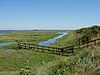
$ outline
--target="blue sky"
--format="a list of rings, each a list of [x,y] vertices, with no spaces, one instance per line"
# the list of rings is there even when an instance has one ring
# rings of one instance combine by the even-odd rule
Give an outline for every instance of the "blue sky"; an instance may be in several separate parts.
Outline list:
[[[0,0],[0,30],[18,30],[24,30],[41,29],[71,29],[75,29],[85,27],[91,26],[95,24],[100,25],[100,0]]]

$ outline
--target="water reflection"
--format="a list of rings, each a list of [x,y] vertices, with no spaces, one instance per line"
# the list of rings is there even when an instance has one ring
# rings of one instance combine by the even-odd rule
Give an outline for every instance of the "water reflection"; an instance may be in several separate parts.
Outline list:
[[[59,32],[59,34],[62,34],[52,39],[50,39],[46,41],[41,42],[37,45],[45,46],[49,46],[51,44],[55,43],[57,39],[61,38],[66,35],[67,35],[67,32]]]
[[[6,43],[0,43],[0,46],[5,46],[17,43],[15,42],[8,42]]]

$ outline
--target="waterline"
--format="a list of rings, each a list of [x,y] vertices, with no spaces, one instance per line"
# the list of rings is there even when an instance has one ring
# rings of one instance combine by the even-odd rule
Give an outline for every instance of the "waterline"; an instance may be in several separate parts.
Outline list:
[[[50,39],[46,41],[41,42],[37,45],[45,46],[48,46],[56,42],[57,40],[57,39],[61,38],[66,35],[67,35],[67,32],[60,32],[57,34],[62,34],[52,39]]]

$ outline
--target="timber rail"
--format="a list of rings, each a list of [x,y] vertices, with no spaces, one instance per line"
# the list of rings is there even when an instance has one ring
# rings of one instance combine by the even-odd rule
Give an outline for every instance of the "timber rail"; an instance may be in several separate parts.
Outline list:
[[[100,38],[98,38],[93,40],[92,40],[83,44],[75,45],[70,46],[61,48],[53,47],[47,46],[43,46],[32,44],[28,44],[20,42],[18,42],[18,46],[17,49],[21,49],[34,50],[40,52],[46,52],[54,54],[66,56],[70,54],[73,54],[76,50],[77,49],[91,46],[92,45],[100,44]]]

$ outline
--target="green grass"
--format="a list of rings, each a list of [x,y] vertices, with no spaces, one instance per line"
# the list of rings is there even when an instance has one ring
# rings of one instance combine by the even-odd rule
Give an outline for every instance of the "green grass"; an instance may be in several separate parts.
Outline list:
[[[52,54],[46,53],[42,53],[36,52],[32,50],[4,50],[0,49],[0,70],[1,72],[8,71],[16,71],[14,72],[19,71],[22,69],[20,68],[25,68],[25,66],[30,66],[28,67],[32,68],[33,73],[34,72],[41,66],[42,66],[42,65],[55,60],[61,58],[59,56]],[[27,62],[28,60],[28,64]]]
[[[23,50],[25,49],[17,50],[12,50],[10,49],[18,45],[15,44],[15,45],[11,45],[0,47],[0,75],[19,75],[20,71],[27,66],[29,66],[30,67],[32,72],[35,73],[39,67],[40,68],[43,65],[53,61],[61,58],[61,56],[58,56],[53,54],[45,53],[37,52],[33,50]],[[53,38],[59,35],[58,32],[60,31],[34,31],[36,32],[32,31],[30,32],[16,32],[8,33],[0,35],[0,41],[1,43],[6,42],[12,42],[16,40],[20,40],[20,41],[34,44],[38,44],[39,42]]]
[[[0,62],[0,75],[19,75],[21,69],[23,69],[27,66],[31,68],[31,72],[36,74],[37,75],[100,75],[100,45],[93,46],[88,48],[79,49],[75,51],[75,53],[71,56],[68,57],[55,55],[53,54],[37,52],[33,50],[23,50],[25,49],[17,50],[5,50],[5,48],[9,48],[13,46],[11,45],[9,46],[1,47],[0,50],[0,57],[1,55]],[[5,42],[5,38],[6,39],[9,41],[22,40],[20,41],[31,43],[37,44],[38,42],[52,38],[58,35],[59,34],[55,34],[59,31],[45,31],[41,32],[29,32],[13,33],[5,34],[0,36],[2,39],[0,40],[1,42]],[[74,45],[76,44],[77,38],[76,33],[74,31],[70,31],[68,35],[66,35],[60,39],[58,39],[56,43],[55,43],[50,46],[58,47],[62,47]],[[34,43],[33,41],[34,39]],[[45,36],[46,35],[48,36]],[[32,37],[34,38],[31,38]]]
[[[16,72],[14,71],[7,71],[3,72],[0,72],[0,75],[20,75],[20,74],[17,70]]]
[[[36,75],[100,75],[100,45],[96,45],[98,46],[93,46],[88,48],[80,49],[72,56],[62,58],[59,60],[57,60],[53,62],[49,63],[42,67],[41,67],[39,71],[38,70]]]
[[[37,75],[100,75],[100,45],[98,44],[99,45],[89,47],[89,48],[78,49],[74,55],[72,56],[70,56],[67,58],[68,57],[62,58],[59,60],[54,61],[45,65],[46,66],[41,67],[39,71],[37,71]],[[71,31],[69,34],[59,39],[58,40],[56,43],[52,44],[52,46],[59,47],[64,47],[68,46],[75,45],[77,41],[77,37],[79,36],[77,36],[75,31]],[[94,39],[93,37],[92,39]]]
[[[0,37],[0,41],[1,43],[6,42],[15,42],[17,40],[29,43],[37,44],[38,43],[41,41],[44,41],[55,37],[59,35],[58,32],[59,31],[32,31],[28,32],[16,32],[1,34]]]
[[[65,47],[73,45],[77,44],[76,43],[76,37],[77,37],[75,32],[74,31],[70,31],[68,34],[63,37],[59,39],[53,44],[52,45],[52,46],[57,47]]]

